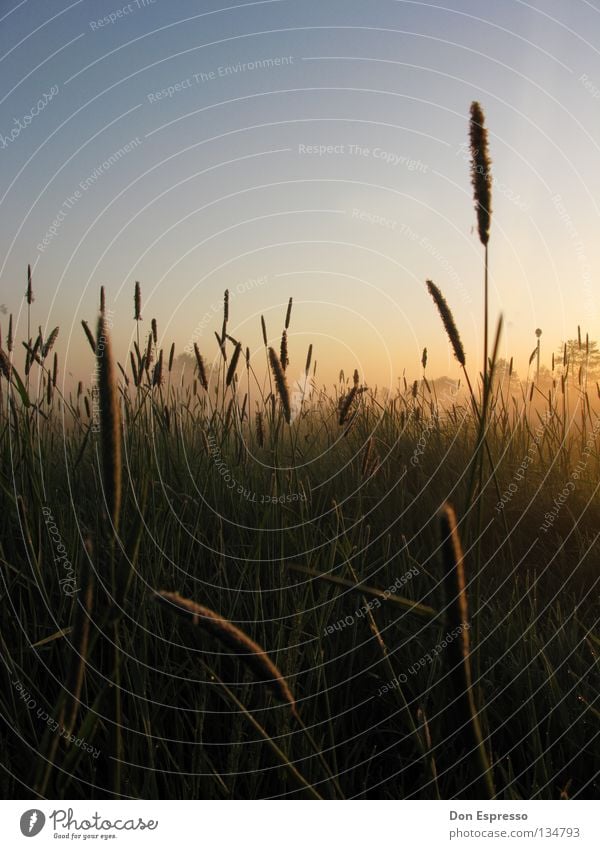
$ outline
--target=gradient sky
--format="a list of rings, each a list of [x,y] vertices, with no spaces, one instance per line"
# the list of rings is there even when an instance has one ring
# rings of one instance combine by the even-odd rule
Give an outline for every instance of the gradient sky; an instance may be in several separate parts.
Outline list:
[[[308,342],[313,342],[322,380],[357,367],[369,383],[393,384],[403,372],[418,377],[422,347],[428,346],[430,375],[459,374],[424,283],[429,276],[441,287],[455,314],[473,373],[479,368],[482,340],[482,251],[476,233],[466,149],[469,104],[477,98],[486,112],[495,180],[490,250],[491,316],[505,315],[502,355],[513,356],[523,377],[538,327],[542,328],[542,360],[578,327],[598,339],[600,247],[600,7],[584,0],[406,2],[402,0],[272,0],[228,5],[210,0],[135,0],[128,4],[106,0],[0,2],[0,195],[2,206],[0,302],[18,317],[18,339],[26,334],[24,296],[27,261],[34,267],[34,327],[61,327],[59,350],[64,374],[85,379],[93,366],[79,321],[95,319],[99,285],[105,283],[120,360],[133,333],[133,281],[142,281],[144,330],[155,315],[164,345],[175,339],[179,352],[195,337],[207,357],[214,357],[223,289],[232,290],[230,332],[259,353],[261,312],[274,341],[280,335],[288,296],[295,300],[291,329],[291,373],[302,371]],[[242,64],[279,58],[281,64],[241,71]],[[134,139],[134,147],[107,167],[102,164]],[[182,89],[158,100],[155,93],[180,83]],[[323,155],[306,151],[308,145],[334,147]],[[31,114],[45,94],[45,108]]]

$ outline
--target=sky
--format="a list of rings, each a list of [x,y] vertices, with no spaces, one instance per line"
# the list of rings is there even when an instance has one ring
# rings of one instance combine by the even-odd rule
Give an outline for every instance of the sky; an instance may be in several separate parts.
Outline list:
[[[0,301],[3,336],[12,311],[18,339],[27,333],[26,266],[32,264],[34,285],[33,328],[58,326],[62,378],[87,379],[94,366],[80,322],[96,320],[99,285],[105,285],[118,358],[123,361],[136,330],[133,314],[133,282],[142,282],[144,333],[156,316],[161,343],[183,352],[195,340],[209,361],[218,353],[213,331],[220,328],[223,289],[231,290],[230,332],[264,362],[259,316],[264,314],[271,342],[278,344],[289,296],[294,298],[290,335],[290,371],[301,373],[310,342],[323,383],[357,368],[367,384],[393,386],[401,375],[419,376],[422,348],[428,347],[428,374],[458,376],[458,370],[424,281],[431,277],[443,292],[455,316],[473,374],[480,369],[483,333],[483,262],[471,192],[467,143],[469,104],[478,99],[485,112],[494,177],[489,255],[491,325],[504,316],[500,351],[524,378],[540,327],[542,362],[578,329],[598,339],[600,250],[600,3],[581,0],[407,2],[403,0],[267,0],[247,3],[176,0],[0,1]]]

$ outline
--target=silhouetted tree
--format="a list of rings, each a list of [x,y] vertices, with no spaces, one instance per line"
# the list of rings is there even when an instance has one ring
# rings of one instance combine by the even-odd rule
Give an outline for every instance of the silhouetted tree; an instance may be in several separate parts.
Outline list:
[[[587,344],[585,339],[570,339],[562,343],[555,355],[556,370],[560,376],[564,371],[565,345],[566,343],[566,358],[569,377],[578,382],[580,369],[581,370],[582,380],[595,381],[600,378],[600,353],[597,342],[590,340]]]

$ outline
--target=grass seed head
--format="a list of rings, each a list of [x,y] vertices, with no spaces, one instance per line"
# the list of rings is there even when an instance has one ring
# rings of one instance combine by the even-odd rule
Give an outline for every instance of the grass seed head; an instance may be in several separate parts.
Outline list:
[[[463,346],[451,311],[444,297],[439,289],[430,279],[426,281],[429,292],[435,303],[450,341],[456,358],[460,365],[464,367],[466,362]]]
[[[264,446],[264,432],[263,413],[259,411],[256,413],[255,422],[256,437],[258,443],[261,448]]]
[[[161,591],[156,594],[156,599],[168,608],[170,612],[185,617],[193,625],[197,626],[218,640],[250,668],[259,681],[272,690],[280,700],[289,704],[294,715],[296,711],[295,701],[286,679],[264,650],[243,631],[216,612],[174,592]]]
[[[491,219],[491,186],[492,182],[491,165],[488,148],[488,132],[485,126],[485,118],[479,102],[475,101],[471,103],[470,114],[470,127],[469,131],[471,155],[471,178],[478,221],[478,229],[480,241],[484,245],[488,245]]]
[[[288,352],[288,347],[287,332],[285,329],[282,334],[280,350],[280,360],[283,371],[285,372],[289,363]]]
[[[10,381],[11,377],[11,364],[10,360],[8,356],[4,350],[0,348],[0,371],[7,381]]]
[[[266,323],[263,315],[261,315],[261,325],[263,340],[265,346],[266,348],[268,344],[267,335]]]
[[[148,337],[145,355],[145,365],[148,370],[153,360],[153,350],[152,352],[153,344],[153,333],[151,332]]]
[[[194,343],[194,350],[196,358],[197,367],[199,379],[202,386],[205,391],[208,391],[208,382],[204,362],[199,350],[197,343]]]
[[[52,331],[46,342],[42,348],[42,359],[46,358],[52,349],[57,338],[59,333],[59,327],[55,327]]]
[[[32,283],[32,275],[31,266],[32,265],[28,264],[27,271],[27,283],[26,296],[27,304],[30,305],[34,302],[35,299],[33,294]]]
[[[163,362],[163,351],[164,350],[160,349],[159,355],[154,369],[153,376],[153,386],[160,386],[162,382]]]
[[[311,342],[308,349],[305,367],[305,374],[307,377],[310,370],[310,369],[312,357],[313,347]]]
[[[338,416],[339,425],[342,426],[347,422],[351,408],[357,394],[358,389],[356,383],[346,394],[341,396],[339,404],[339,418]]]
[[[137,388],[139,385],[139,376],[134,355],[132,351],[130,351],[130,361],[133,378],[134,384]]]
[[[227,288],[224,293],[224,327],[226,326],[229,319],[229,291]]]
[[[276,352],[271,346],[268,350],[270,364],[281,403],[286,423],[290,425],[291,415],[290,398],[284,371]]]
[[[83,319],[81,323],[91,348],[94,354],[96,354],[96,342],[92,333],[86,321]]]
[[[232,382],[234,378],[241,352],[242,346],[241,342],[237,342],[235,349],[230,361],[226,376],[226,386],[229,387]]]
[[[97,349],[97,370],[98,374],[100,431],[104,490],[107,506],[114,528],[118,530],[121,502],[121,432],[119,402],[110,335],[104,316],[100,314],[97,331],[98,340]]]
[[[141,308],[141,286],[138,280],[135,282],[134,299],[134,320],[138,321],[142,321]]]

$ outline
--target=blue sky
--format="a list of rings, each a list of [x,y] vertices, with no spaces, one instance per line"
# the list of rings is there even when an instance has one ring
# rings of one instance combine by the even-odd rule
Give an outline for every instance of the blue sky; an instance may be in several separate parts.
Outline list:
[[[142,281],[145,321],[156,315],[160,333],[182,350],[194,334],[209,358],[216,353],[213,332],[224,287],[232,290],[232,332],[259,350],[261,312],[273,337],[279,336],[288,296],[295,298],[290,352],[300,371],[311,340],[325,377],[356,367],[372,382],[391,383],[404,371],[416,376],[422,347],[428,346],[432,374],[454,373],[453,361],[423,282],[429,276],[441,287],[455,312],[473,369],[481,352],[481,249],[475,232],[466,143],[469,103],[481,101],[489,129],[495,181],[490,249],[492,315],[505,314],[504,355],[514,354],[523,373],[539,326],[546,355],[581,326],[597,337],[600,203],[600,10],[589,2],[420,2],[309,0],[235,4],[208,2],[24,2],[0,2],[0,195],[2,206],[0,301],[24,323],[23,299],[27,261],[35,268],[34,326],[61,326],[61,349],[68,372],[79,378],[89,371],[79,320],[94,318],[99,284],[105,284],[115,319],[116,348],[123,353],[133,332],[133,281]]]

